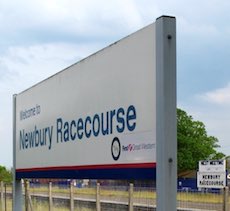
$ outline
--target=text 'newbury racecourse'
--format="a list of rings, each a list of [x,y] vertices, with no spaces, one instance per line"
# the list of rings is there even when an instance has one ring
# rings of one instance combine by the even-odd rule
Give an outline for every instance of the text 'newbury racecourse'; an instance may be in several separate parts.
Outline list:
[[[28,131],[24,129],[20,130],[20,150],[24,150],[32,148],[43,147],[47,146],[50,151],[51,147],[52,149],[54,129],[56,134],[56,143],[64,143],[70,141],[75,141],[84,139],[89,139],[91,136],[96,137],[100,135],[107,136],[105,135],[113,134],[113,132],[123,133],[125,130],[130,131],[134,131],[136,127],[136,120],[137,116],[136,111],[134,105],[130,105],[127,109],[120,107],[120,108],[104,112],[83,118],[77,118],[73,120],[67,121],[60,117],[56,119],[56,124],[47,127],[39,128],[35,125],[34,125],[33,129]]]

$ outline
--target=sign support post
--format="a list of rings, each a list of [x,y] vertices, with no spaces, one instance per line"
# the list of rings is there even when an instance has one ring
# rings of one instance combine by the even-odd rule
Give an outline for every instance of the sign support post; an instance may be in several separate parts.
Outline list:
[[[177,144],[176,131],[177,133],[176,124],[176,21],[174,17],[162,16],[156,20],[156,90],[157,88],[156,97],[156,113],[157,117],[156,128],[156,137],[157,147],[156,151],[157,157],[157,210],[162,211],[176,211],[177,178]]]
[[[22,211],[23,204],[23,200],[22,187],[21,179],[19,180],[16,179],[16,96],[18,95],[14,95],[13,98],[13,210],[16,211]]]

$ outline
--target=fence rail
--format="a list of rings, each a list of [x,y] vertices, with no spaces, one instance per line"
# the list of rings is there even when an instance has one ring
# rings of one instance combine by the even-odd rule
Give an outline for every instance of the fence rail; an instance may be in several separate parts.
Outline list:
[[[134,187],[132,183],[128,186],[115,186],[101,185],[98,183],[93,186],[79,187],[74,185],[72,181],[69,185],[60,185],[50,182],[46,184],[40,185],[29,184],[26,180],[23,184],[24,204],[24,211],[42,211],[46,210],[53,211],[65,211],[69,210],[72,211],[76,210],[89,211],[93,210],[100,211],[108,211],[117,210],[121,211],[126,210],[133,211],[150,210],[148,211],[156,210],[156,192],[154,188],[144,187]],[[227,211],[229,206],[229,191],[227,187],[226,189],[217,192],[197,191],[186,190],[184,191],[178,190],[177,197],[177,209],[181,211],[209,211],[213,210],[220,211]],[[12,185],[1,182],[0,197],[1,195],[0,206],[0,211],[12,211]]]

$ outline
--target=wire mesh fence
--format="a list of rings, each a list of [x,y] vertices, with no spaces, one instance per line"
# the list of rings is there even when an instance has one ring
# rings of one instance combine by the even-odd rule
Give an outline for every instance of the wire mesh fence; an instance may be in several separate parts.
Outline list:
[[[88,211],[97,210],[108,211],[117,210],[121,211],[126,210],[143,211],[151,210],[156,210],[156,188],[146,186],[120,185],[114,185],[91,183],[93,184],[80,185],[74,181],[61,182],[50,182],[36,183],[30,182],[27,187],[25,180],[23,184],[23,201],[24,205],[23,209],[27,211],[43,211],[47,210],[52,211],[68,211],[66,210],[75,211],[75,210],[82,211]],[[229,201],[229,190],[227,189],[227,193],[223,190],[193,190],[178,190],[177,195],[177,206],[178,210],[195,211],[206,211],[208,210],[225,211],[230,208]],[[0,210],[5,211],[12,211],[12,184],[5,184],[1,183],[1,193]]]
[[[183,208],[189,208],[192,210],[209,210],[209,211],[213,210],[220,211],[225,210],[224,207],[224,202],[225,204],[224,197],[224,192],[219,190],[212,190],[212,192],[209,192],[205,190],[200,191],[196,190],[181,190],[177,192],[177,203],[178,207]]]

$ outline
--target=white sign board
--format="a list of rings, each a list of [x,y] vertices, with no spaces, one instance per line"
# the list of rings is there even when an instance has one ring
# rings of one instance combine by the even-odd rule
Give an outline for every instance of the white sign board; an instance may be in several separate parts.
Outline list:
[[[226,168],[226,161],[224,160],[201,160],[203,161],[199,161],[199,172],[225,172]]]
[[[177,164],[176,153],[177,149],[176,128],[176,21],[174,17],[162,16],[154,23],[100,51],[25,91],[13,97],[13,136],[14,166],[14,197],[14,210],[22,210],[22,197],[21,178],[53,178],[136,179],[153,179],[156,175],[156,139],[157,141],[157,177],[161,178],[157,180],[157,209],[167,211],[176,210],[176,186]]]
[[[226,185],[226,173],[224,172],[197,172],[197,187],[202,188],[224,188]]]
[[[25,91],[16,96],[16,173],[25,175],[29,172],[53,171],[68,170],[96,169],[113,168],[117,169],[124,168],[154,168],[156,163],[156,94],[155,35],[155,23],[98,52]]]

